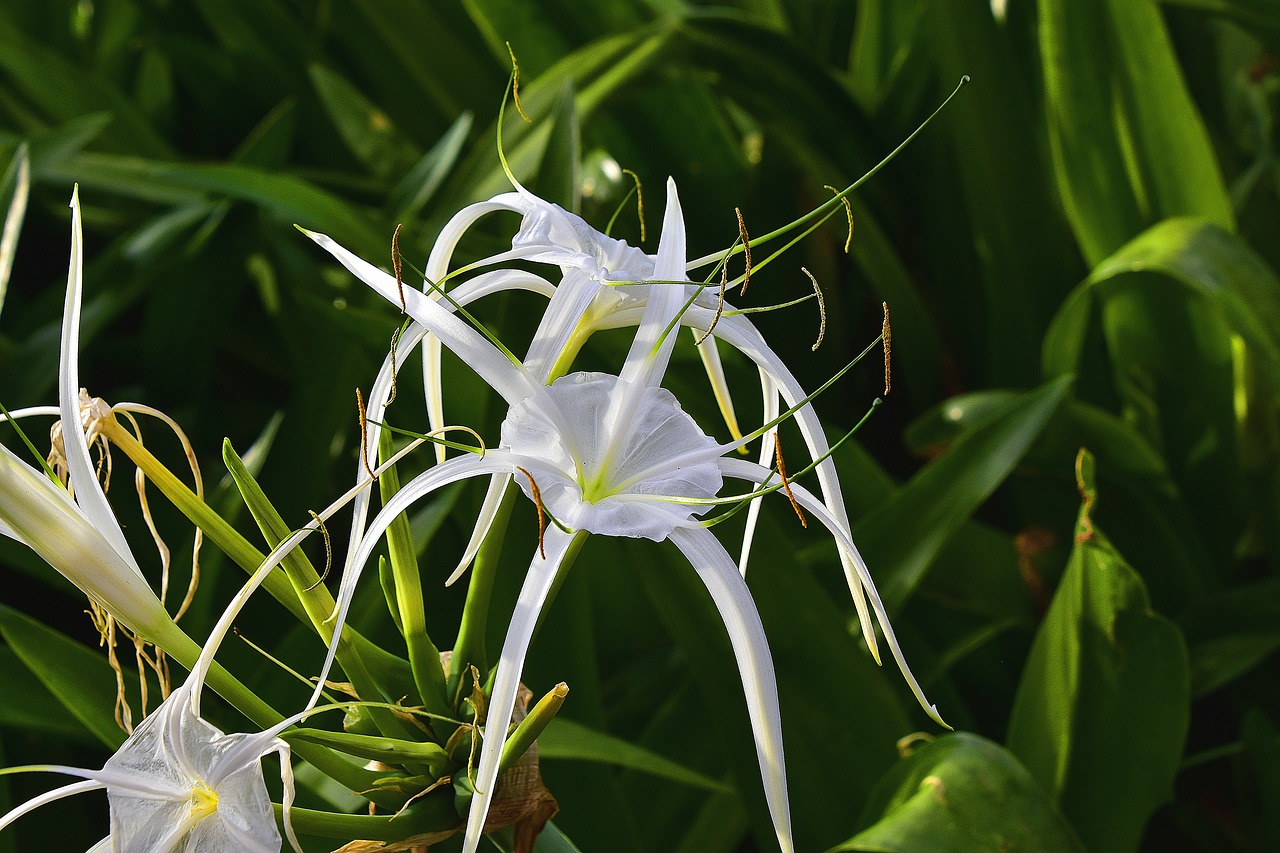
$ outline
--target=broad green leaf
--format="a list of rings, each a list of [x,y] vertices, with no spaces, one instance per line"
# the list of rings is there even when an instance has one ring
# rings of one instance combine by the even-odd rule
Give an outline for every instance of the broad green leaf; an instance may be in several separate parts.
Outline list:
[[[115,678],[105,657],[23,614],[0,604],[0,634],[17,657],[87,730],[112,749],[118,748],[127,737],[114,720],[116,692]]]
[[[425,153],[413,167],[409,169],[389,194],[386,209],[392,212],[391,220],[399,222],[414,218],[433,198],[445,179],[452,171],[460,156],[473,122],[472,113],[462,113],[431,149]]]
[[[379,178],[388,179],[402,174],[421,154],[414,144],[400,133],[388,115],[339,74],[319,64],[313,64],[307,69],[313,85],[335,126],[348,148],[363,165]]]
[[[145,157],[166,158],[173,156],[171,147],[150,125],[135,105],[103,76],[81,67],[62,54],[39,43],[28,33],[20,32],[0,16],[0,69],[53,123],[62,123],[91,113],[108,112],[113,118],[99,138],[99,143],[108,150],[132,152]]]
[[[977,735],[963,732],[944,736],[916,749],[888,772],[867,810],[876,822],[831,851],[874,851],[878,853],[973,853],[1083,853],[1084,847],[1026,769],[1005,748]]]
[[[861,518],[855,526],[854,538],[872,570],[887,608],[892,612],[905,602],[947,540],[1000,485],[1040,433],[1071,387],[1070,379],[1057,379],[1018,397],[993,415],[985,424],[954,444],[944,455],[927,465],[876,509]]]
[[[607,763],[707,790],[727,793],[732,791],[731,787],[635,744],[593,729],[562,717],[556,717],[539,737],[537,743],[540,760],[549,759],[575,760]]]
[[[976,82],[939,118],[954,158],[962,208],[945,218],[966,214],[976,252],[976,271],[982,291],[984,333],[975,342],[984,349],[986,381],[998,385],[1028,385],[1038,378],[1032,358],[1058,305],[1074,283],[1078,261],[1053,193],[1052,178],[1042,160],[1041,134],[1032,114],[1031,76],[990,12],[990,0],[955,0],[932,7],[924,25],[929,44],[935,47],[944,92],[966,73]]]
[[[0,227],[0,312],[3,308],[19,236],[25,216],[30,186],[30,161],[28,144],[24,141],[17,148],[0,182],[0,199],[8,197],[5,216]]]
[[[1190,681],[1186,647],[1177,626],[1151,611],[1141,580],[1094,525],[1090,512],[1095,501],[1108,499],[1097,494],[1092,473],[1093,458],[1082,449],[1077,468],[1083,503],[1075,531],[1076,543],[1053,602],[1037,634],[1016,697],[1009,726],[1008,745],[1073,824],[1090,851],[1135,851],[1148,818],[1158,805],[1170,798],[1189,721]]]
[[[1235,226],[1229,200],[1204,126],[1187,92],[1157,5],[1151,0],[1085,0],[1069,3],[1040,0],[1040,43],[1046,87],[1050,142],[1061,195],[1084,254],[1091,265],[1096,264],[1153,221],[1178,216],[1200,216],[1227,229]]]
[[[390,237],[384,239],[365,216],[337,197],[299,178],[252,167],[225,163],[203,164],[177,164],[97,153],[86,153],[49,166],[49,177],[64,181],[78,180],[83,186],[105,190],[129,197],[164,203],[201,201],[209,194],[251,203],[267,210],[287,224],[297,223],[336,235],[355,250],[374,256],[384,253]]]
[[[552,123],[551,131],[533,190],[537,195],[576,213],[581,213],[582,169],[581,132],[572,82],[567,79],[548,118]]]
[[[0,683],[5,684],[6,700],[0,704],[0,727],[48,732],[73,740],[84,740],[88,734],[80,722],[41,682],[10,648],[0,645]]]
[[[1249,516],[1250,498],[1244,478],[1245,454],[1265,436],[1261,421],[1245,432],[1239,425],[1264,418],[1280,388],[1280,279],[1238,238],[1214,225],[1194,220],[1170,220],[1153,227],[1104,260],[1063,306],[1046,336],[1043,359],[1046,375],[1080,374],[1082,395],[1118,411],[1167,461],[1213,555],[1230,555]],[[1242,385],[1239,376],[1257,371],[1256,383]],[[1248,443],[1237,447],[1238,434]]]

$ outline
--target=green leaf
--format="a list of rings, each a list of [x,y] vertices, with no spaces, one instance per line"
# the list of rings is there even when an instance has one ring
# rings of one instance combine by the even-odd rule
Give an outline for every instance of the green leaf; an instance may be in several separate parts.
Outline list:
[[[421,154],[414,144],[397,130],[390,117],[339,74],[319,64],[312,64],[308,68],[312,83],[335,126],[348,148],[364,166],[377,177],[385,179],[404,173]]]
[[[728,793],[733,790],[730,786],[684,766],[640,746],[561,717],[556,717],[537,739],[539,760],[553,759],[589,761],[612,764],[695,787],[717,792]]]
[[[875,851],[879,853],[985,853],[1082,853],[1085,849],[1018,759],[1001,747],[977,735],[962,732],[941,737],[915,750],[890,770],[867,810],[877,818],[875,823],[831,851]]]
[[[1089,453],[1081,450],[1077,470],[1084,501],[1076,528],[1076,544],[1048,613],[1034,641],[1016,697],[1009,726],[1008,745],[1073,824],[1089,850],[1135,851],[1150,813],[1170,798],[1189,722],[1190,678],[1186,647],[1177,626],[1151,611],[1142,581],[1093,524],[1090,512],[1096,490],[1088,470]]]
[[[0,634],[20,661],[37,677],[44,686],[87,730],[112,749],[118,748],[127,736],[115,722],[116,681],[106,659],[101,655],[54,630],[7,606],[0,605]]]
[[[1242,240],[1212,224],[1183,219],[1160,222],[1103,261],[1060,310],[1045,339],[1043,360],[1046,375],[1078,374],[1083,395],[1119,412],[1168,463],[1181,492],[1216,559],[1229,558],[1249,517],[1251,502],[1244,475],[1250,455],[1270,454],[1265,442],[1266,429],[1239,430],[1241,405],[1246,424],[1266,416],[1280,390],[1280,280]]]
[[[872,570],[887,608],[892,612],[906,601],[944,544],[1006,478],[1042,430],[1071,387],[1070,379],[1056,379],[1007,403],[982,426],[955,443],[949,451],[920,471],[888,500],[856,522],[854,538]]]
[[[0,645],[0,681],[5,687],[6,701],[0,705],[0,726],[46,732],[70,739],[81,740],[91,737],[77,718],[37,679],[32,671],[20,660],[12,649]]]
[[[1040,0],[1040,30],[1050,142],[1060,191],[1069,217],[1090,266],[1097,263],[1153,221],[1174,216],[1198,215],[1229,229],[1235,222],[1208,136],[1187,92],[1156,4],[1150,0],[1085,0],[1069,3]]]
[[[413,167],[409,169],[388,195],[386,209],[392,212],[391,220],[399,222],[414,218],[434,197],[443,182],[455,167],[473,123],[472,113],[463,112],[431,149],[425,153]]]
[[[552,126],[533,190],[535,194],[547,200],[558,204],[575,213],[581,213],[581,189],[582,185],[581,162],[581,134],[579,118],[576,110],[574,90],[571,80],[566,80],[553,108],[550,118]]]

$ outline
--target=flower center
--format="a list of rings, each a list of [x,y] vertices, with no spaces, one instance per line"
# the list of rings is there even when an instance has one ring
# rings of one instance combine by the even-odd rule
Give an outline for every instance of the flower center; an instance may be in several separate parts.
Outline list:
[[[708,498],[718,493],[722,481],[716,461],[718,445],[681,408],[673,394],[659,387],[635,388],[612,374],[575,373],[556,380],[551,386],[512,407],[502,427],[502,447],[521,457],[537,481],[544,506],[557,518],[574,528],[607,535],[664,539],[674,528],[702,510],[679,502],[681,498]]]
[[[217,811],[219,796],[211,787],[201,779],[192,788],[190,794],[190,810],[189,817],[194,822],[198,822]]]

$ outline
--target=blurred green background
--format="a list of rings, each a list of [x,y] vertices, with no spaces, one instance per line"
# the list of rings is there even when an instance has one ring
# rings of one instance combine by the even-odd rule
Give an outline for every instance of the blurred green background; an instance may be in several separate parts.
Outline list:
[[[893,392],[838,461],[855,533],[925,690],[960,736],[930,725],[892,667],[877,669],[861,644],[831,539],[799,528],[784,502],[767,506],[749,577],[777,662],[797,844],[802,851],[1280,850],[1280,511],[1280,280],[1280,180],[1275,123],[1280,6],[1275,0],[743,0],[714,6],[677,0],[3,0],[0,20],[0,201],[7,207],[29,156],[31,195],[0,313],[0,401],[10,408],[53,402],[72,184],[81,185],[88,257],[82,375],[92,394],[161,407],[190,432],[220,510],[237,513],[235,491],[219,484],[221,438],[253,456],[267,494],[297,524],[350,483],[358,444],[353,388],[369,386],[398,318],[293,229],[297,222],[389,267],[391,230],[416,265],[454,210],[508,188],[497,163],[494,125],[514,49],[531,126],[508,114],[506,147],[520,180],[602,228],[639,174],[649,201],[646,251],[655,250],[662,180],[678,180],[693,256],[730,245],[739,207],[752,234],[785,225],[873,167],[968,74],[973,81],[915,143],[853,197],[851,243],[839,216],[754,279],[745,304],[767,305],[807,294],[806,266],[825,289],[827,339],[812,353],[819,319],[813,304],[755,317],[806,388],[818,385],[880,332],[882,300],[893,310]],[[562,713],[728,783],[719,794],[604,764],[544,758],[544,777],[563,808],[555,823],[584,851],[741,851],[774,849],[737,674],[715,610],[674,549],[592,538],[534,643],[525,679],[538,696],[561,679],[573,690]],[[81,596],[27,552],[0,542],[0,760],[96,766],[110,752],[68,708],[85,697],[57,671],[110,673],[24,624],[18,610],[92,647]],[[48,808],[0,836],[0,851],[87,848],[105,831],[105,805],[90,797]],[[448,489],[415,516],[426,579],[443,583],[467,538],[481,489]],[[245,636],[307,672],[318,664],[319,645],[263,600],[240,621]],[[449,417],[494,437],[501,413],[463,365],[447,362]],[[843,433],[884,389],[872,364],[817,401],[833,435]],[[183,625],[202,637],[243,575],[207,550],[203,591]],[[244,644],[228,644],[227,664],[283,708],[298,703],[301,689]],[[537,298],[514,295],[483,305],[480,316],[520,353],[535,325]],[[701,424],[718,423],[696,356],[683,346],[668,381]],[[532,512],[516,516],[498,608],[511,606],[534,534]],[[436,644],[450,646],[465,589],[434,592],[427,605]],[[361,630],[397,648],[395,630],[370,579],[354,617]],[[759,418],[754,368],[724,353],[744,423]],[[492,217],[461,246],[470,258],[502,248],[516,221]],[[146,565],[148,551],[123,464],[114,500]],[[0,780],[0,811],[50,784],[34,777]],[[400,422],[421,428],[419,382],[404,381]],[[595,339],[585,362],[613,363],[626,334]],[[629,206],[614,233],[639,244],[640,224]],[[180,471],[177,444],[158,436],[153,446]],[[181,540],[178,514],[161,507],[161,522]],[[937,739],[924,745],[894,746],[917,730]]]

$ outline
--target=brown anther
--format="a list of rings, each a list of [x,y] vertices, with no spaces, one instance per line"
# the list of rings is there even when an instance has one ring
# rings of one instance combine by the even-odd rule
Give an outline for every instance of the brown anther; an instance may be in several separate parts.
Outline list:
[[[629,169],[622,169],[623,173],[632,177],[635,184],[637,196],[637,212],[639,221],[640,233],[640,239],[642,243],[647,240],[644,210],[643,195],[641,182],[637,173]]]
[[[524,474],[529,481],[537,512],[538,524],[538,541],[539,553],[542,559],[546,559],[544,543],[544,538],[546,527],[546,517],[539,487],[530,472],[517,465],[515,469]]]
[[[811,350],[815,351],[819,348],[825,337],[826,322],[825,303],[822,291],[816,279],[811,272],[804,267],[801,267],[802,272],[810,279],[818,304],[820,316],[820,326],[817,339],[811,346]]]
[[[325,547],[326,559],[324,570],[313,584],[306,588],[308,592],[314,589],[325,581],[331,570],[332,566],[332,549],[330,536],[324,523],[320,516],[313,511],[307,510],[317,525],[318,530],[322,535]]]
[[[366,415],[366,410],[361,390],[357,387],[356,394],[361,442],[361,457],[362,463],[371,480],[377,480],[377,476],[370,465],[368,457],[368,433]]]
[[[701,336],[696,340],[696,345],[700,345],[710,336],[720,320],[723,313],[725,302],[724,298],[727,285],[727,262],[721,266],[721,279],[718,291],[718,302],[715,314],[711,323]]]
[[[400,338],[406,326],[401,325],[392,335],[389,355],[390,359],[390,374],[391,386],[385,406],[388,407],[394,402],[398,394],[397,375],[398,370],[397,363],[397,349]]]
[[[402,228],[402,223],[396,225],[392,238],[391,245],[391,255],[402,313],[407,313],[407,307],[404,294],[404,286],[402,276],[402,258],[399,246],[398,238]]]
[[[891,351],[892,335],[887,302],[882,302],[883,313],[882,334],[884,361],[884,394],[889,395],[891,388]]]
[[[835,187],[828,185],[823,186],[837,195],[845,208],[847,223],[847,234],[844,246],[844,251],[847,255],[851,249],[854,224],[852,208],[847,196],[841,196],[839,190]]]
[[[775,430],[774,437],[776,465],[780,477],[782,488],[799,520],[803,528],[807,528],[807,520],[790,487],[780,443],[780,437]]]
[[[744,295],[748,287],[753,267],[751,245],[744,218],[740,208],[735,208],[739,229],[739,235],[743,246],[745,266],[742,283],[739,292],[740,297]]]
[[[514,51],[509,42],[507,42],[508,49],[512,64],[512,86],[513,100],[517,110],[526,123],[532,123],[532,120],[524,111],[520,101],[519,90],[519,69],[517,60]]]

